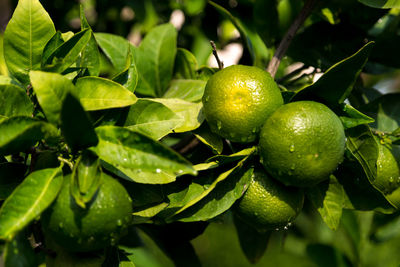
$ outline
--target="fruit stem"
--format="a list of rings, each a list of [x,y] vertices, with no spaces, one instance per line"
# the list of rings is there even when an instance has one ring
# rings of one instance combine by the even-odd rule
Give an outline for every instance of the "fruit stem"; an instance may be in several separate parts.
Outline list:
[[[296,33],[300,27],[308,17],[318,1],[319,0],[307,0],[304,5],[302,9],[296,18],[291,25],[283,38],[277,48],[273,57],[269,63],[267,70],[270,73],[272,77],[274,77],[280,64],[281,60],[285,54],[290,44]]]
[[[212,52],[218,64],[218,66],[220,70],[223,69],[224,65],[222,61],[220,60],[216,49],[216,45],[215,45],[214,41],[210,40],[210,43],[212,48]]]

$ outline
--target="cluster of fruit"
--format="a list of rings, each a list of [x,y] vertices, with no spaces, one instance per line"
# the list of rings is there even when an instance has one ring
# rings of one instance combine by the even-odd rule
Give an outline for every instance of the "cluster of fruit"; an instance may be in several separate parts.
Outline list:
[[[329,178],[343,159],[345,147],[345,135],[343,125],[336,114],[323,104],[311,101],[301,101],[285,104],[278,86],[268,72],[255,67],[239,65],[234,65],[221,70],[213,75],[208,82],[202,99],[206,119],[212,131],[222,137],[234,142],[246,143],[258,141],[259,154],[262,167],[255,166],[253,177],[248,189],[235,206],[235,214],[244,221],[260,231],[266,231],[286,226],[293,221],[302,209],[304,198],[302,188],[315,185]]]

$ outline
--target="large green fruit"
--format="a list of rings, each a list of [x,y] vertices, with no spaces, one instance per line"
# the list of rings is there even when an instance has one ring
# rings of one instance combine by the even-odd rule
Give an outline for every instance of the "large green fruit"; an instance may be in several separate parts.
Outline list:
[[[131,221],[132,217],[132,201],[125,189],[117,180],[103,173],[102,172],[101,184],[92,201],[88,203],[86,209],[84,209],[77,205],[73,197],[70,193],[70,176],[64,177],[64,183],[59,195],[53,204],[42,216],[42,223],[45,234],[50,236],[57,244],[70,251],[77,252],[85,252],[98,250],[114,244],[118,241],[119,237],[124,233]]]
[[[345,147],[345,137],[343,125],[335,113],[323,104],[311,101],[300,101],[290,103],[282,106],[275,111],[266,121],[261,131],[259,144],[261,161],[266,170],[275,178],[287,185],[303,187],[308,186],[312,186],[328,178],[342,161]]]
[[[261,127],[265,121],[277,108],[283,104],[283,100],[280,91],[275,82],[269,73],[261,69],[252,66],[234,65],[221,70],[216,73],[208,80],[202,100],[206,119],[212,131],[217,134],[234,142],[240,142],[244,143],[254,141],[257,137]]]

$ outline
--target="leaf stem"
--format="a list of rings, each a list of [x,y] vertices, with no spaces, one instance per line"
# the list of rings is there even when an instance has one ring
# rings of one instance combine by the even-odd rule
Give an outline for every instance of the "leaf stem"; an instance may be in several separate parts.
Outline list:
[[[71,171],[73,170],[73,163],[70,161],[66,159],[59,156],[58,159],[60,162],[64,162],[65,163],[70,167]]]
[[[291,42],[299,28],[310,14],[313,9],[318,1],[319,0],[307,0],[304,5],[302,9],[296,18],[291,25],[283,38],[277,48],[273,57],[269,63],[267,70],[271,75],[273,77],[274,77],[280,64],[281,60],[285,54]]]
[[[212,48],[212,52],[218,64],[219,69],[223,69],[224,65],[222,61],[220,60],[216,49],[216,45],[215,45],[214,41],[210,40],[210,43]]]

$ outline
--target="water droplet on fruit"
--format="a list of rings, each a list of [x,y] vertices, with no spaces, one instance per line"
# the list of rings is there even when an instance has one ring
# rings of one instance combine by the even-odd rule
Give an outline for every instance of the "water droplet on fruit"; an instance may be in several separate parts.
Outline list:
[[[297,155],[297,158],[301,158],[301,155]]]
[[[253,128],[252,131],[252,133],[256,133],[257,132],[257,128]]]
[[[127,160],[127,158],[124,158],[123,161],[126,162]]]
[[[19,252],[19,251],[16,247],[13,251],[14,254],[18,254]]]
[[[59,224],[59,228],[63,228],[63,223],[61,221]]]
[[[157,168],[156,171],[156,173],[161,173],[161,169]]]
[[[222,127],[222,122],[221,121],[217,121],[217,127],[219,131]]]
[[[117,220],[117,226],[120,226],[118,227],[122,226],[122,220]]]
[[[293,153],[295,150],[295,148],[293,144],[291,146],[290,144],[289,151],[289,152]]]
[[[263,158],[260,158],[260,162],[262,165],[264,161]]]
[[[114,246],[116,245],[116,240],[117,239],[113,238],[111,240],[111,245]]]
[[[392,177],[389,178],[389,183],[393,183],[394,182],[394,178]]]
[[[397,183],[399,183],[400,185],[400,177],[397,178]]]
[[[209,94],[207,97],[206,95],[205,102],[208,102],[210,98]]]
[[[258,213],[256,212],[253,214],[256,216],[258,216]]]
[[[295,170],[295,164],[292,164],[290,168],[292,171]]]

